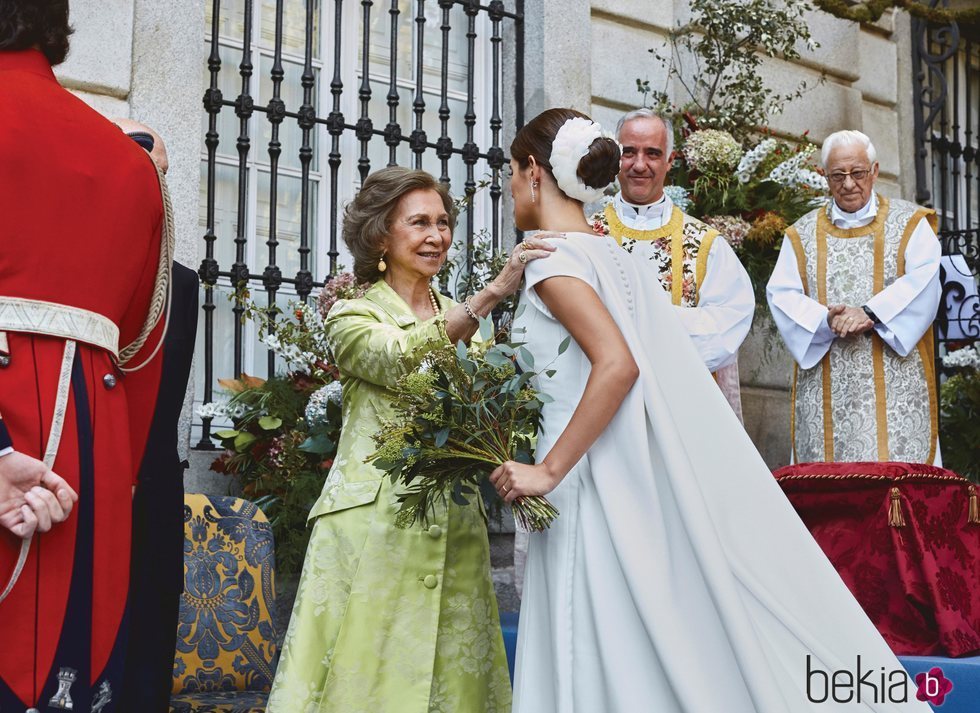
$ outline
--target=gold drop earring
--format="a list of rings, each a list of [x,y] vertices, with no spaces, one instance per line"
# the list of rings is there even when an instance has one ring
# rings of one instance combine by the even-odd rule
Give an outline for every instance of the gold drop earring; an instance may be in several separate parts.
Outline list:
[[[383,254],[377,265],[377,270],[382,273],[386,271],[387,266],[384,258],[384,254]]]

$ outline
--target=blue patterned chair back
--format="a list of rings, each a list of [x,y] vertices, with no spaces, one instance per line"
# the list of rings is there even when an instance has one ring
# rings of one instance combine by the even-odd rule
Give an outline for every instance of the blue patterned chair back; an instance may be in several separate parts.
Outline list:
[[[274,573],[274,544],[271,525],[256,504],[238,498],[187,494],[184,505],[185,538],[184,543],[185,590],[181,599],[174,670],[172,711],[198,711],[251,710],[253,702],[257,707],[265,697],[250,695],[269,691],[273,677],[276,652]]]

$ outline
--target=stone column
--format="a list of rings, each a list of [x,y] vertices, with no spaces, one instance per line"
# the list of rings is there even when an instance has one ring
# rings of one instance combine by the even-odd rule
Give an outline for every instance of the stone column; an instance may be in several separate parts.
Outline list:
[[[545,109],[555,107],[570,107],[586,113],[591,111],[591,8],[589,0],[528,0],[525,7],[526,47],[525,54],[525,117],[529,120]]]
[[[204,4],[199,0],[174,0],[164,3],[153,0],[135,0],[132,39],[132,73],[129,100],[131,118],[153,127],[166,143],[170,165],[168,179],[176,220],[176,261],[196,270],[198,265],[198,242],[202,233],[198,226],[202,132],[201,127],[205,35]],[[194,377],[192,371],[180,425],[179,447],[182,458],[186,458],[189,446]]]
[[[66,61],[54,69],[60,83],[106,117],[129,117],[127,100],[130,90],[130,80],[132,68],[133,18],[133,0],[73,0],[70,10],[70,21],[75,31],[70,40],[70,51]]]

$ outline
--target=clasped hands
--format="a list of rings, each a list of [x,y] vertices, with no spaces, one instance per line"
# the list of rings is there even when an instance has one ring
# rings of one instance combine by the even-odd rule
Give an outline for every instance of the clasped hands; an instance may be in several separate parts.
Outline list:
[[[862,334],[874,328],[874,322],[868,316],[861,307],[855,307],[844,305],[830,305],[828,309],[827,322],[831,329],[837,337],[844,338]]]
[[[0,457],[0,527],[5,528],[18,537],[26,539],[32,537],[35,531],[48,532],[53,525],[66,520],[79,496],[63,478],[52,471],[41,461],[22,453],[16,452]]]

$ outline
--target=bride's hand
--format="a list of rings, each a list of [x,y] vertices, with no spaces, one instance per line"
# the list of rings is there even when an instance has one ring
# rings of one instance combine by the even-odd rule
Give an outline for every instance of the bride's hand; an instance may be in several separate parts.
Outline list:
[[[556,248],[538,235],[527,238],[515,246],[504,267],[490,284],[500,299],[514,293],[520,286],[526,264],[533,260],[548,257]],[[554,237],[555,234],[545,234]]]
[[[551,492],[562,479],[552,472],[545,462],[535,465],[529,465],[507,460],[490,474],[490,480],[503,500],[509,503],[520,497],[531,496],[542,496]]]

